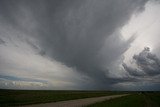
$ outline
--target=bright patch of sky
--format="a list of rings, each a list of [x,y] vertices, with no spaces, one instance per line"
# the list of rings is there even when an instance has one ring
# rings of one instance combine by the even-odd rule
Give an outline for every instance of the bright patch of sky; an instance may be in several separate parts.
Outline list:
[[[135,14],[133,14],[129,22],[121,29],[121,33],[124,39],[126,40],[130,38],[132,36],[136,36],[136,39],[131,43],[131,47],[126,51],[124,55],[125,57],[125,61],[129,61],[133,55],[139,53],[145,47],[150,47],[151,51],[159,47],[160,41],[160,34],[159,30],[160,26],[160,4],[157,2],[153,2],[149,1],[145,6],[145,10],[142,12]]]

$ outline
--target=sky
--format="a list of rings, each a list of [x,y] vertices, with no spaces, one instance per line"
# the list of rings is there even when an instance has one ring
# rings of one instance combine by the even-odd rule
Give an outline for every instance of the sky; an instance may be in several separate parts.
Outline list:
[[[17,89],[60,90],[114,90],[143,91],[160,91],[160,29],[160,1],[158,0],[33,0],[0,0],[0,89]]]

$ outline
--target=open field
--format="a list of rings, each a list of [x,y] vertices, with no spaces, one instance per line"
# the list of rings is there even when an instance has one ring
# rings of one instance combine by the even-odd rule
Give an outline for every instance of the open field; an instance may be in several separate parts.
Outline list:
[[[67,100],[78,99],[93,97],[105,96],[119,94],[128,93],[126,92],[119,92],[103,91],[40,91],[34,90],[36,91],[22,90],[0,90],[0,107],[9,106],[25,105],[30,104],[41,103],[54,102]]]
[[[160,92],[125,92],[99,91],[49,91],[31,90],[0,90],[0,107],[14,106],[23,105],[27,105],[43,103],[55,102],[62,101],[70,100],[87,98],[96,97],[107,96],[111,95],[126,94],[131,94],[131,95],[118,98],[112,99],[94,104],[92,105],[87,106],[90,107],[124,107],[160,107]]]
[[[140,93],[134,94],[127,96],[126,96],[119,98],[112,99],[105,101],[96,103],[88,106],[89,107],[160,107],[160,92],[146,92],[144,93]]]

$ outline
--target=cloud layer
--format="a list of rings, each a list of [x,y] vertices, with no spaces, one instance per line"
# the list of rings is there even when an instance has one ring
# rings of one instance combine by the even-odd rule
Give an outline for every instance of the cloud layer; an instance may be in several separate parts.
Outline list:
[[[26,80],[25,78],[33,80],[34,77],[37,81],[41,80],[46,81],[45,85],[47,89],[112,89],[113,85],[129,81],[134,81],[132,78],[128,77],[125,71],[119,69],[116,65],[121,65],[123,60],[122,56],[130,46],[132,42],[136,39],[136,35],[131,35],[126,41],[121,34],[121,28],[126,25],[133,14],[137,14],[144,11],[147,0],[106,0],[83,0],[79,1],[69,0],[46,0],[36,1],[26,0],[8,1],[2,0],[0,4],[0,50],[4,52],[0,52],[0,65],[1,69],[0,74],[0,78],[4,80],[3,85],[5,80],[9,80],[12,81],[12,79],[5,78],[6,76],[19,78],[18,82]],[[137,64],[144,73],[154,76],[159,73],[159,59],[148,51],[144,50],[140,54],[133,57]],[[143,73],[129,67],[125,64],[122,65],[130,75],[137,76],[143,75]],[[147,56],[143,55],[146,52],[148,52]]]

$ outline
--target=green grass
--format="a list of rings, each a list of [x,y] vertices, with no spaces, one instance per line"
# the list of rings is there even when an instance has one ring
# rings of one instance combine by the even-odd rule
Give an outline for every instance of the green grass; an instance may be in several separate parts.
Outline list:
[[[96,97],[110,95],[123,93],[125,92],[117,92],[101,91],[40,91],[34,90],[36,91],[22,90],[0,90],[0,107],[9,106],[13,106],[22,105],[38,103],[55,102],[59,101],[75,99],[86,98],[92,97]]]
[[[127,96],[122,97],[108,100],[108,101],[99,102],[88,106],[89,107],[160,107],[160,93],[158,92],[153,93],[149,92],[151,93],[140,93],[134,94]]]

